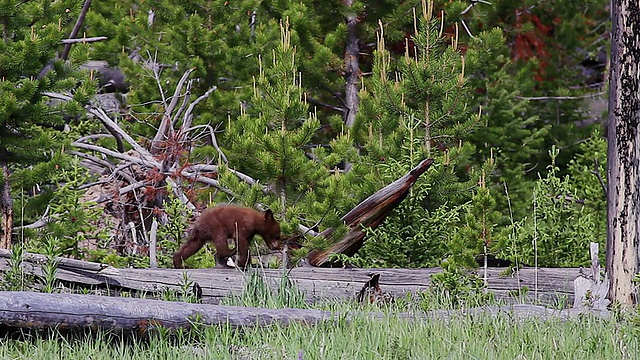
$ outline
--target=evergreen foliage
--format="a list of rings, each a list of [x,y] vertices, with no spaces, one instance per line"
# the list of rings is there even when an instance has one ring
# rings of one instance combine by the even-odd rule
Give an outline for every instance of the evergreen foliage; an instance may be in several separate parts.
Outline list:
[[[407,47],[405,54],[396,59],[385,49],[384,34],[380,34],[370,86],[362,93],[362,108],[353,131],[357,141],[361,146],[361,154],[350,175],[364,178],[356,189],[361,194],[368,194],[406,173],[425,157],[436,158],[436,165],[423,174],[404,201],[389,217],[381,227],[373,232],[361,254],[368,257],[372,263],[388,266],[423,267],[437,264],[452,238],[448,229],[459,222],[461,206],[470,199],[470,191],[479,177],[469,160],[475,149],[463,140],[473,131],[480,118],[467,102],[471,92],[465,80],[465,62],[455,44],[448,46],[439,34],[437,21],[432,20],[430,10],[423,9],[420,20],[416,20],[417,32],[411,39],[412,48]]]
[[[108,229],[93,227],[102,214],[102,209],[95,206],[95,202],[83,199],[84,192],[80,190],[83,185],[90,182],[91,177],[87,169],[80,166],[78,158],[73,158],[68,167],[58,167],[52,177],[52,181],[58,184],[62,184],[49,199],[49,215],[50,219],[45,230],[40,236],[44,235],[55,240],[56,252],[60,255],[69,255],[77,257],[86,252],[88,245],[87,240],[95,240],[104,238]],[[31,249],[39,253],[38,248],[41,244],[37,243],[31,244]],[[80,249],[79,244],[84,246]]]
[[[2,184],[10,184],[12,198],[38,187],[57,186],[52,170],[57,164],[53,161],[67,142],[68,135],[62,131],[82,113],[82,106],[88,102],[95,92],[95,83],[77,71],[77,66],[86,60],[86,46],[79,45],[69,55],[69,62],[55,60],[56,52],[62,49],[61,40],[65,37],[70,20],[77,16],[80,2],[75,0],[53,2],[45,1],[32,2],[16,1],[4,1],[0,7],[0,21],[3,35],[0,41],[0,164],[21,180],[16,183],[12,183],[14,175],[1,178]],[[43,214],[46,206],[35,206],[28,197],[26,208],[33,208],[34,213],[20,219],[29,221]],[[73,100],[61,103],[48,98],[47,92],[65,93],[72,96]],[[12,202],[2,202],[2,208],[12,208]]]
[[[600,81],[590,66],[600,57],[606,42],[600,41],[607,30],[604,0],[541,2],[492,1],[492,5],[465,1],[436,1],[431,14],[414,14],[415,1],[330,1],[321,4],[309,0],[165,1],[111,0],[92,4],[81,32],[89,36],[109,36],[108,41],[74,45],[68,62],[53,60],[80,6],[79,0],[51,1],[3,1],[0,11],[4,37],[0,44],[0,161],[10,165],[13,197],[22,199],[15,212],[25,224],[41,218],[47,206],[58,221],[45,230],[68,256],[85,256],[76,247],[78,241],[102,235],[92,233],[89,222],[98,215],[91,205],[82,201],[80,187],[91,179],[67,153],[70,140],[102,131],[95,120],[83,118],[83,109],[95,92],[97,73],[86,79],[75,67],[89,59],[105,60],[125,73],[128,85],[125,105],[112,115],[138,142],[155,134],[165,110],[158,98],[170,97],[186,69],[196,78],[188,96],[216,86],[217,90],[194,112],[194,125],[205,124],[214,127],[228,163],[211,144],[196,138],[189,153],[184,152],[184,165],[200,161],[218,165],[217,180],[231,191],[227,194],[191,187],[198,200],[231,201],[274,209],[288,235],[319,223],[319,230],[340,225],[339,218],[360,201],[401,176],[427,156],[437,161],[419,180],[410,193],[378,229],[368,230],[364,247],[350,263],[365,266],[421,267],[442,265],[451,271],[441,281],[445,288],[465,274],[458,269],[474,265],[480,254],[494,254],[522,264],[579,266],[587,261],[588,241],[604,242],[605,199],[602,189],[606,161],[602,135],[581,124],[586,118],[581,97]],[[343,129],[345,74],[346,16],[356,14],[359,55],[360,109],[352,129]],[[170,200],[164,203],[171,222],[166,226],[159,260],[175,246],[187,221],[182,209]],[[113,258],[99,249],[88,255],[128,265],[136,259]],[[46,96],[49,91],[73,95],[73,101],[58,103]],[[207,267],[208,254],[190,259]],[[329,245],[320,239],[311,240],[311,249]],[[97,139],[96,144],[111,144],[114,139]],[[240,171],[251,179],[237,177]],[[333,232],[337,239],[344,229]]]
[[[262,204],[279,214],[283,224],[283,233],[297,233],[299,224],[310,227],[319,222],[325,226],[339,224],[340,211],[353,205],[355,199],[345,195],[345,182],[337,166],[340,161],[354,157],[354,152],[348,135],[342,134],[333,139],[326,148],[315,145],[312,141],[321,125],[316,116],[306,103],[296,62],[296,49],[291,45],[289,32],[285,24],[282,28],[281,43],[268,58],[261,62],[260,72],[255,80],[253,97],[237,118],[229,120],[224,136],[229,152],[229,167],[220,172],[221,183],[228,187],[239,197],[235,200],[249,206]],[[253,185],[238,180],[231,170],[237,170],[256,177]],[[312,246],[323,246],[321,242]]]
[[[71,65],[84,60],[77,51],[71,54],[72,64],[66,64],[61,61],[50,62],[61,47],[60,42],[65,33],[67,23],[77,14],[78,1],[69,0],[54,2],[38,2],[4,1],[0,15],[3,37],[0,43],[0,140],[0,159],[15,164],[34,164],[51,158],[54,149],[58,148],[62,142],[52,130],[62,130],[65,121],[63,116],[75,116],[80,110],[79,104],[85,103],[93,93],[94,88],[90,82],[81,79]],[[72,88],[74,97],[78,102],[70,102],[56,105],[46,97],[45,92],[71,92]],[[50,65],[50,70],[44,74],[46,64]]]
[[[470,134],[468,141],[474,144],[475,149],[474,158],[475,162],[482,162],[495,157],[495,171],[487,174],[487,184],[502,209],[508,209],[504,195],[504,184],[508,184],[515,205],[511,216],[522,217],[527,213],[533,184],[526,178],[526,173],[536,166],[532,161],[544,146],[544,139],[551,125],[540,124],[540,120],[528,101],[520,98],[523,91],[522,84],[530,73],[518,69],[509,58],[509,50],[502,30],[495,28],[480,34],[469,42],[465,57],[468,71],[471,75],[468,80],[470,87],[476,89],[471,101],[482,107],[483,121],[474,133]],[[509,214],[503,210],[502,224],[508,223]]]
[[[130,88],[126,98],[135,117],[130,125],[135,132],[150,136],[161,120],[162,111],[156,97],[159,82],[170,95],[185,70],[194,69],[193,76],[199,79],[192,90],[201,92],[214,86],[218,88],[196,112],[193,124],[222,123],[229,116],[236,117],[239,111],[239,103],[251,97],[251,77],[258,72],[257,55],[270,52],[278,43],[277,19],[265,18],[264,13],[254,14],[260,2],[255,0],[231,1],[186,0],[178,3],[170,1],[147,1],[139,3],[131,0],[119,0],[114,3],[95,4],[87,16],[88,34],[97,36],[107,34],[113,34],[108,41],[97,43],[91,55],[98,59],[104,59],[123,70]],[[206,156],[214,153],[207,147],[197,152]]]
[[[607,48],[604,40],[608,37],[609,17],[606,10],[608,2],[601,0],[591,0],[580,2],[562,0],[542,3],[532,0],[517,2],[500,0],[491,2],[491,6],[478,5],[470,12],[462,14],[468,5],[467,1],[456,1],[442,4],[450,23],[466,19],[469,29],[478,29],[474,33],[491,30],[494,26],[501,26],[509,45],[510,57],[515,63],[515,71],[509,72],[518,82],[519,96],[539,98],[531,102],[524,118],[534,116],[538,119],[527,127],[531,130],[545,131],[544,142],[539,144],[538,152],[529,155],[529,179],[534,181],[537,173],[546,171],[543,165],[550,162],[547,151],[553,144],[565,150],[556,161],[563,170],[578,150],[578,142],[589,136],[591,129],[580,124],[584,117],[584,101],[580,96],[592,92],[594,88],[602,88],[604,67]],[[531,144],[530,148],[535,148],[535,144]]]

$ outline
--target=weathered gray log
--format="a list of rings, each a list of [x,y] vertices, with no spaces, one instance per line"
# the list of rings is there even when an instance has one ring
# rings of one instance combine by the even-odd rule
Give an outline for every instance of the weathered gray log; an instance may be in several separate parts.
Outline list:
[[[92,289],[98,288],[142,292],[152,295],[168,290],[179,290],[184,281],[183,274],[186,273],[189,280],[197,283],[203,290],[203,303],[218,304],[224,298],[242,294],[250,275],[237,270],[220,268],[183,270],[169,269],[118,269],[107,265],[63,258],[59,258],[57,278],[71,285]],[[370,273],[379,273],[381,289],[396,297],[402,297],[428,290],[431,284],[430,276],[442,270],[438,268],[424,269],[353,269],[301,267],[292,269],[288,273],[288,277],[304,295],[309,303],[333,299],[341,300],[354,299],[361,288],[370,278]],[[535,286],[535,268],[521,268],[517,274],[507,274],[504,268],[488,268],[488,291],[494,293],[497,299],[512,303],[517,302],[551,304],[564,302],[573,303],[573,281],[581,274],[578,268],[538,268],[537,273],[537,292]],[[22,267],[27,274],[42,276],[42,265],[47,261],[45,256],[33,254],[25,254]],[[282,270],[262,269],[251,269],[259,272],[261,277],[275,290],[282,278]],[[10,251],[0,249],[0,271],[8,269],[7,260],[10,256]]]
[[[190,329],[194,324],[210,325],[227,324],[234,326],[244,326],[265,325],[277,322],[285,325],[293,321],[312,324],[333,318],[330,312],[318,310],[290,309],[268,309],[213,305],[207,305],[134,298],[71,294],[54,294],[31,292],[0,292],[0,326],[15,328],[74,330],[86,328],[97,329],[146,331],[151,328],[160,326],[171,329],[180,328]]]
[[[228,324],[235,327],[258,326],[276,323],[286,325],[295,322],[311,324],[343,318],[348,321],[356,316],[364,316],[368,318],[382,318],[386,316],[395,316],[405,318],[432,318],[448,320],[459,316],[470,315],[489,315],[506,314],[515,319],[535,318],[540,319],[558,318],[566,319],[590,312],[577,309],[555,310],[533,305],[518,305],[495,307],[487,307],[449,311],[439,310],[422,313],[400,313],[388,315],[379,312],[349,313],[342,317],[339,313],[310,309],[271,309],[183,303],[135,298],[109,297],[93,295],[63,294],[53,294],[29,292],[0,292],[0,327],[11,329],[30,329],[34,330],[55,329],[59,331],[69,331],[85,329],[105,329],[119,331],[132,331],[143,333],[161,327],[171,329],[189,329],[196,325],[221,325]],[[598,316],[608,316],[607,312],[594,312]]]
[[[326,265],[329,261],[330,254],[341,253],[350,256],[354,254],[359,250],[363,243],[363,239],[365,235],[364,228],[376,228],[388,215],[407,195],[410,189],[415,183],[420,175],[424,173],[433,163],[434,159],[429,158],[423,160],[414,168],[402,177],[381,189],[363,201],[341,218],[344,224],[348,226],[349,230],[342,239],[328,249],[323,251],[311,251],[307,257],[311,265],[318,266]],[[329,237],[333,233],[334,229],[330,228],[321,233],[320,236]]]

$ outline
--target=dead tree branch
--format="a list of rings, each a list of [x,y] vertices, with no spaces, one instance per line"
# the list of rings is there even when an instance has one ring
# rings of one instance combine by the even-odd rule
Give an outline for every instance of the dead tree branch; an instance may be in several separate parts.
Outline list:
[[[109,39],[105,36],[96,36],[98,37],[78,38],[74,38],[60,40],[62,44],[66,44],[85,43],[96,42]]]
[[[77,35],[83,22],[87,12],[88,12],[92,0],[85,0],[85,2],[72,31],[68,39],[74,39]],[[64,60],[67,60],[70,50],[72,43],[68,42],[70,43],[66,43],[63,52],[60,57]]]
[[[415,183],[420,175],[426,171],[433,163],[434,159],[426,159],[404,176],[383,188],[360,203],[342,218],[343,223],[349,227],[347,234],[338,242],[325,251],[312,251],[308,256],[309,264],[316,266],[321,266],[329,263],[329,258],[331,254],[340,253],[350,256],[356,253],[358,249],[362,246],[365,234],[363,228],[376,228],[387,216],[407,195],[409,190]],[[330,237],[334,230],[333,227],[321,232],[320,236]]]
[[[153,70],[153,75],[157,83],[162,99],[163,106],[165,109],[164,115],[159,126],[156,134],[152,141],[151,154],[157,154],[162,150],[160,144],[169,138],[170,133],[173,129],[171,128],[173,112],[179,101],[182,96],[182,90],[189,77],[195,68],[186,70],[178,82],[175,90],[170,102],[167,105],[158,71]],[[157,66],[152,65],[152,69],[156,69]],[[188,94],[190,89],[186,90],[185,94]]]

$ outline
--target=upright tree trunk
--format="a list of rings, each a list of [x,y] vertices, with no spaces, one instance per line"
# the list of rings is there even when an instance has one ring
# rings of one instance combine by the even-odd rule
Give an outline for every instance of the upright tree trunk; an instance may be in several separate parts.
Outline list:
[[[606,269],[611,282],[609,293],[610,300],[615,301],[626,307],[636,303],[638,299],[632,279],[638,271],[640,242],[640,139],[640,75],[638,67],[640,63],[640,3],[636,0],[612,0],[611,8],[612,16],[610,85],[608,137],[608,199]]]
[[[0,242],[0,248],[5,249],[11,249],[11,238],[13,227],[13,206],[10,189],[9,174],[10,174],[7,162],[3,160],[0,165],[2,169],[3,177],[4,180],[0,196],[0,209],[2,213],[2,230]]]
[[[359,106],[358,88],[359,68],[359,50],[357,32],[357,15],[354,11],[350,11],[347,16],[347,37],[345,53],[345,73],[346,79],[345,98],[346,108],[344,121],[347,127],[351,127],[354,123]],[[343,0],[343,4],[347,7],[352,7],[354,0]]]

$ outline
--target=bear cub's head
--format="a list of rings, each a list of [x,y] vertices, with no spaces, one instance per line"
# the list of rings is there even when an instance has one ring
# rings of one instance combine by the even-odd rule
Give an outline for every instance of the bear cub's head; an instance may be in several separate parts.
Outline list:
[[[280,225],[275,219],[272,211],[269,209],[264,212],[264,221],[260,235],[264,240],[268,247],[272,250],[282,250],[281,235]]]

